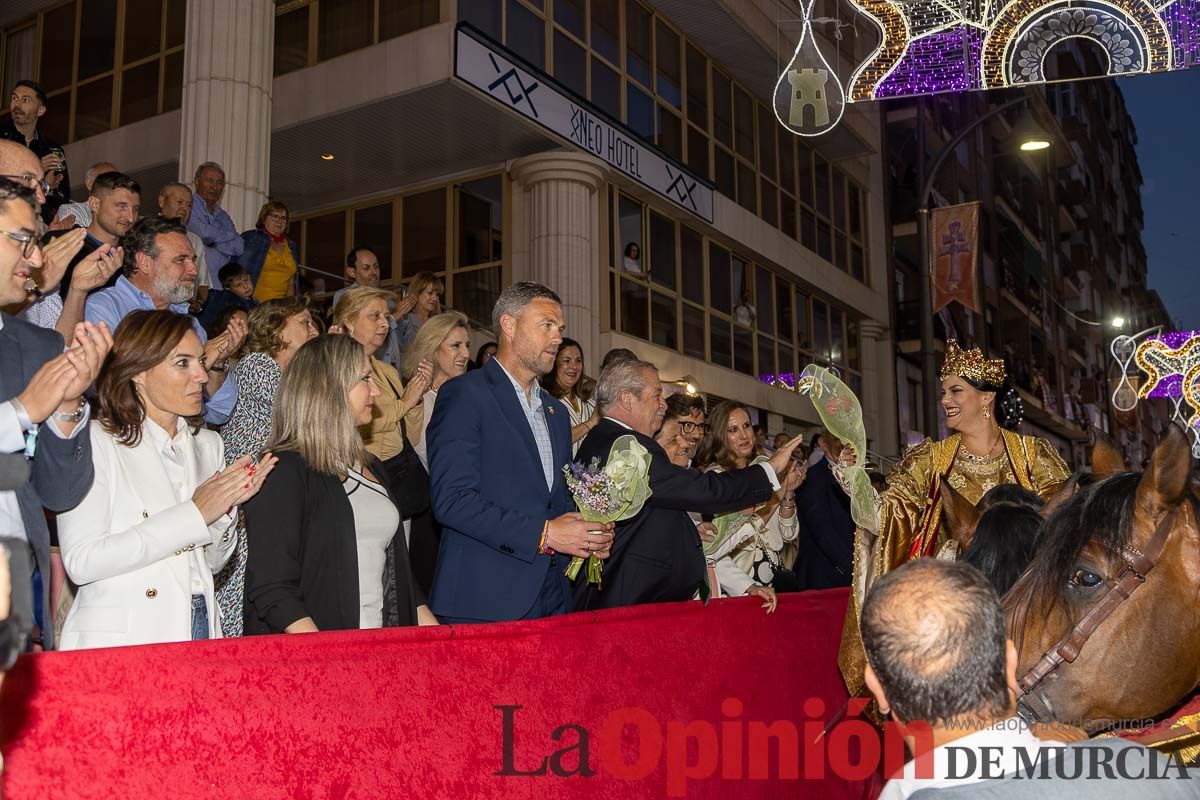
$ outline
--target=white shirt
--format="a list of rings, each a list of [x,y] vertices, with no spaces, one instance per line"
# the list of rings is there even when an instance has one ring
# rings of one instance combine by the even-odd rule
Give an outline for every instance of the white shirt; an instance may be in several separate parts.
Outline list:
[[[54,328],[62,314],[64,306],[63,301],[57,289],[39,298],[19,313],[19,317],[39,327],[49,329]]]
[[[92,224],[93,216],[89,205],[85,202],[74,202],[63,204],[56,213],[55,220],[60,221],[69,215],[73,215],[75,219],[73,224],[76,226],[86,228]]]
[[[580,407],[578,412],[568,400],[564,398],[559,401],[568,409],[572,428],[585,423],[590,419],[594,412],[595,408],[595,400],[580,400]],[[572,445],[572,455],[576,455],[582,443],[582,438]]]
[[[437,389],[428,389],[422,399],[423,409],[421,429],[419,439],[413,443],[413,448],[426,470],[429,469],[427,446],[427,431],[429,423],[432,417],[437,395]]]
[[[386,548],[392,540],[400,523],[399,512],[382,487],[359,472],[351,470],[344,484],[353,511],[357,554],[360,607],[359,628],[374,629],[382,627],[383,603],[383,580],[386,563]]]
[[[192,433],[185,418],[177,418],[175,436],[170,436],[160,425],[147,418],[142,427],[142,433],[154,446],[161,458],[164,471],[174,492],[176,503],[184,503],[190,501],[195,488],[210,476],[199,476],[196,468],[197,460]],[[205,594],[206,588],[200,572],[196,554],[200,550],[194,550],[192,558],[188,560],[191,592],[193,596]]]
[[[195,263],[198,271],[196,285],[198,287],[212,288],[212,280],[207,265],[206,254],[206,250],[200,237],[188,229],[187,236],[195,252]]]
[[[25,450],[25,429],[13,403],[9,401],[0,403],[0,453],[19,453]],[[28,540],[21,514],[18,500],[15,491],[0,491],[0,536]],[[88,427],[89,409],[85,404],[83,417],[77,424],[69,437],[63,434],[52,414],[42,428],[42,436],[47,428],[60,439],[73,439]],[[3,330],[3,319],[0,315],[0,330]]]
[[[1049,748],[1066,747],[1063,742],[1038,739],[1024,720],[1014,716],[997,722],[989,727],[935,748],[923,758],[932,758],[932,777],[917,778],[917,759],[910,761],[904,766],[901,775],[888,781],[878,800],[902,800],[921,789],[948,787],[974,783],[1016,772],[1039,756],[1039,748],[1043,749],[1043,758],[1052,757],[1055,752]],[[963,753],[967,750],[974,751],[974,768],[970,769],[970,757]],[[983,748],[989,748],[985,759],[991,763],[985,770]],[[1024,759],[1017,752],[1024,749]]]

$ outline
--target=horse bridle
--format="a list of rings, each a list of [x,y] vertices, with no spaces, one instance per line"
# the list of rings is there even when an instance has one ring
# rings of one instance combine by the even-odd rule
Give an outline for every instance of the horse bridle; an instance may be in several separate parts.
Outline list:
[[[1115,583],[1111,584],[1102,597],[1075,626],[1034,665],[1018,682],[1024,699],[1032,697],[1033,690],[1064,663],[1074,662],[1085,644],[1107,618],[1145,581],[1164,551],[1171,529],[1170,523],[1177,513],[1174,509],[1166,515],[1156,528],[1144,552],[1128,545],[1122,546],[1117,554],[1124,563]],[[1034,705],[1046,706],[1045,701]]]

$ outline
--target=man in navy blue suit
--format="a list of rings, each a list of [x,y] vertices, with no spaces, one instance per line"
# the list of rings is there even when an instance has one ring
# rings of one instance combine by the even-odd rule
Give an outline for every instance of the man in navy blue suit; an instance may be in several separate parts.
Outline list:
[[[541,389],[537,380],[553,368],[564,329],[561,301],[553,291],[537,283],[520,282],[503,291],[493,310],[493,324],[498,340],[497,354],[483,367],[443,384],[427,432],[433,512],[444,527],[429,605],[444,624],[540,618],[570,611],[570,593],[564,572],[571,556],[595,555],[607,559],[612,540],[612,524],[586,523],[577,512],[561,471],[571,460],[570,420],[566,407]]]
[[[843,443],[824,429],[816,440],[816,446],[805,482],[794,492],[801,525],[799,553],[794,569],[799,590],[820,589],[849,586],[853,572],[853,551],[855,526],[851,518],[849,497],[836,480],[831,468],[843,450]]]

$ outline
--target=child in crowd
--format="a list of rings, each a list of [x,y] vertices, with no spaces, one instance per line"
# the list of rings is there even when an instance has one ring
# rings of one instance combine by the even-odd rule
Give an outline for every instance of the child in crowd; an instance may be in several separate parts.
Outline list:
[[[219,276],[223,289],[211,291],[204,307],[198,318],[202,326],[206,328],[220,316],[222,312],[231,307],[243,309],[248,313],[259,304],[253,298],[254,285],[252,279],[243,266],[235,262],[231,262],[220,268]]]

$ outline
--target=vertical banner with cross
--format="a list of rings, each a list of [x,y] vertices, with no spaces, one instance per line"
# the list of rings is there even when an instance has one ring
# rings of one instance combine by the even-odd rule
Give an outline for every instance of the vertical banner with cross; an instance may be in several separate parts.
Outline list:
[[[930,238],[933,308],[934,314],[955,300],[977,313],[982,313],[978,297],[977,275],[978,249],[979,203],[972,202],[953,206],[936,208],[931,211]]]

